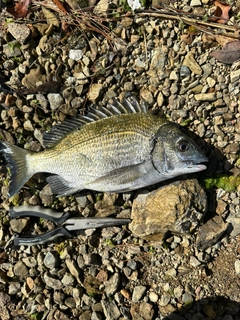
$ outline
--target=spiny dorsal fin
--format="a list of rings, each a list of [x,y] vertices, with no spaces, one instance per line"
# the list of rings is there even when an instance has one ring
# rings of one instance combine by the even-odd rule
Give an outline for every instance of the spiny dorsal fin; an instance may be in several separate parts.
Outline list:
[[[54,146],[66,136],[66,135],[75,130],[79,130],[84,125],[88,123],[100,120],[105,118],[122,114],[141,113],[147,113],[147,109],[146,105],[142,104],[140,105],[134,96],[123,99],[122,103],[116,100],[111,104],[110,103],[105,107],[97,107],[97,109],[91,108],[89,112],[85,115],[81,115],[76,118],[66,119],[60,124],[53,126],[51,130],[45,133],[43,137],[43,142],[46,148],[49,148]]]

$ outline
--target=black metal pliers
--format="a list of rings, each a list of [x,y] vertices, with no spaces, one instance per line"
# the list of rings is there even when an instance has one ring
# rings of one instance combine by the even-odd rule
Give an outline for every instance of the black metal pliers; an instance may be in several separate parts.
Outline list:
[[[52,241],[61,236],[66,237],[73,237],[69,231],[75,231],[87,229],[92,229],[101,227],[105,227],[128,224],[132,221],[130,219],[112,218],[99,218],[89,217],[85,218],[81,217],[77,217],[69,218],[70,214],[68,213],[57,212],[50,209],[43,208],[39,206],[19,206],[10,208],[9,212],[11,218],[22,217],[27,217],[31,216],[45,219],[54,222],[57,226],[55,229],[39,235],[23,235],[25,236],[15,235],[13,242],[15,246],[24,245],[29,245],[43,244]]]

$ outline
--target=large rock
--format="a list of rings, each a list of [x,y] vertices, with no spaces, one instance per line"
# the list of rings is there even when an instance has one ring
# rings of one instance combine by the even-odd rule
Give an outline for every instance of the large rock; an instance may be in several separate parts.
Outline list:
[[[133,234],[139,237],[151,240],[159,240],[163,238],[167,232],[187,233],[195,230],[206,213],[207,205],[207,198],[205,193],[196,179],[187,179],[189,180],[177,181],[153,191],[149,193],[141,193],[133,200],[132,215],[132,221],[129,227]]]

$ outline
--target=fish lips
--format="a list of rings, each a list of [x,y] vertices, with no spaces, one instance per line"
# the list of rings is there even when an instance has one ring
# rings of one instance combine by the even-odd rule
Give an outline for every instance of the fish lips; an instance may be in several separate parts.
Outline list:
[[[207,169],[207,166],[201,163],[204,162],[208,162],[208,158],[204,155],[196,161],[190,161],[192,160],[187,161],[183,161],[183,165],[182,169],[187,172],[195,172],[202,171]]]
[[[203,154],[200,158],[199,156],[196,162],[195,158],[194,160],[187,160],[179,161],[177,166],[175,167],[177,168],[172,167],[168,161],[166,163],[166,172],[167,172],[172,175],[176,175],[192,173],[202,171],[207,169],[206,165],[202,164],[202,162],[207,162],[208,160],[209,159],[205,156]]]

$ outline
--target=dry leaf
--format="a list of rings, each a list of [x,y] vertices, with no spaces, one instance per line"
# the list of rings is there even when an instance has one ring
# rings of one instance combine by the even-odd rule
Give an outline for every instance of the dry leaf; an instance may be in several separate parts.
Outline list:
[[[232,39],[234,38],[232,38],[225,36],[221,35],[217,35],[216,34],[215,39],[220,45],[224,47],[227,43],[235,41]]]
[[[53,0],[53,1],[56,5],[63,13],[67,14],[67,10],[65,8],[61,3],[59,0]]]
[[[50,10],[44,7],[42,7],[43,14],[45,15],[48,25],[52,25],[51,24],[57,27],[59,27],[60,24],[58,19],[56,15]]]
[[[216,60],[217,60],[226,64],[231,64],[240,59],[240,41],[231,41],[233,42],[228,42],[223,48],[222,50],[216,50],[211,52],[210,55],[216,58]]]
[[[19,18],[25,17],[28,13],[29,12],[29,8],[31,4],[32,1],[30,0],[21,0],[15,5],[14,9],[13,7],[8,7],[7,10],[8,12],[14,16],[14,17]]]
[[[217,17],[216,19],[212,19],[219,23],[226,24],[228,22],[229,18],[229,12],[231,8],[232,7],[228,4],[222,3],[218,1],[214,1],[214,5],[216,6],[216,10],[214,14],[215,17]]]

